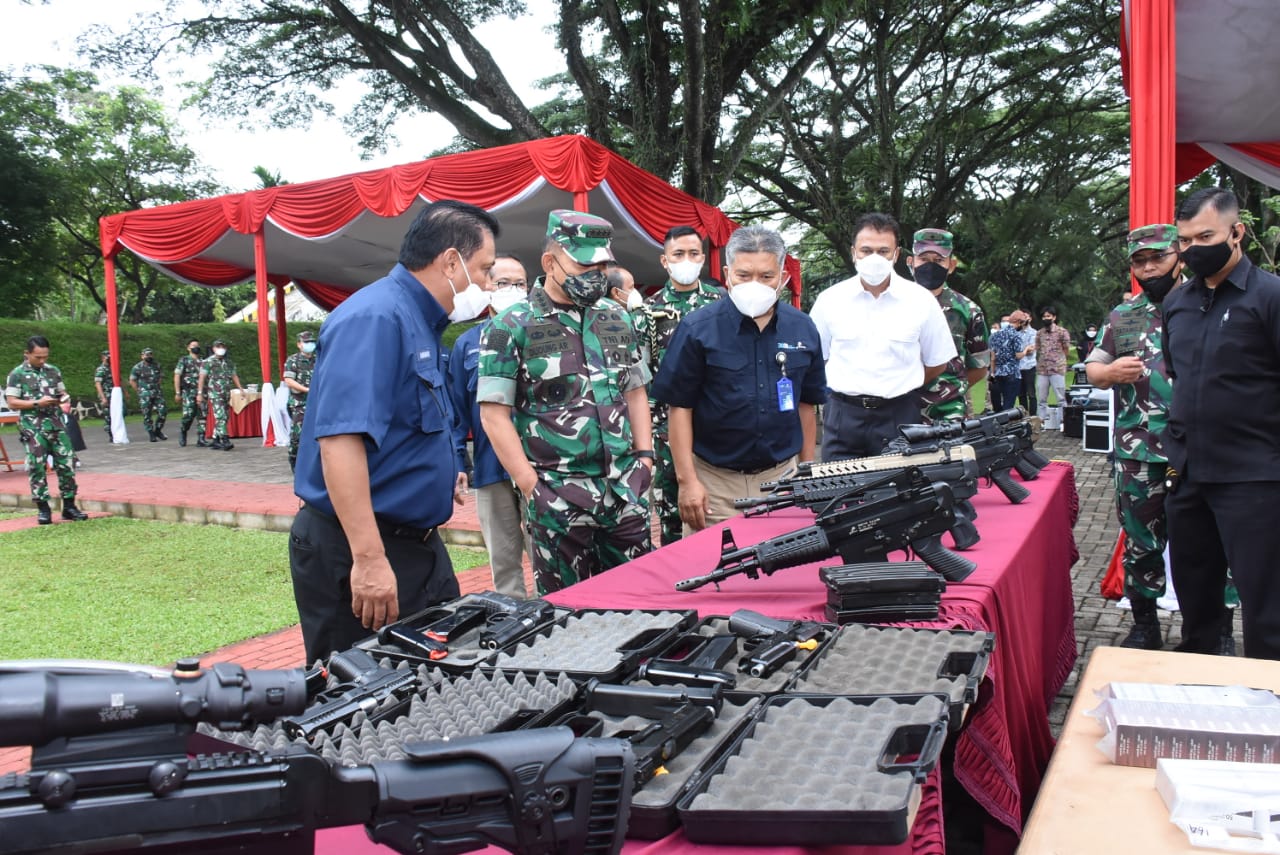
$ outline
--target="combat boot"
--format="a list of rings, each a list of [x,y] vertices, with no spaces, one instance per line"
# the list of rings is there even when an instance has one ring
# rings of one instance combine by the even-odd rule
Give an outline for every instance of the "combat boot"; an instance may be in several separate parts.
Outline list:
[[[147,430],[150,442],[158,442],[158,436],[154,430]]]
[[[154,433],[157,438],[162,441],[167,441],[167,437],[160,428],[157,427]]]
[[[1160,650],[1163,646],[1163,637],[1157,614],[1157,607],[1154,599],[1143,597],[1130,597],[1132,611],[1133,625],[1129,633],[1120,643],[1119,647],[1152,650]]]
[[[212,450],[222,450],[222,439],[216,435],[211,441],[205,446]]]
[[[198,447],[210,447],[210,442],[206,438],[203,432],[198,433],[197,439],[197,443],[196,443]]]
[[[37,519],[39,525],[48,525],[52,523],[52,513],[48,501],[37,501],[36,504],[38,511]]]
[[[62,519],[72,521],[83,521],[88,519],[88,515],[84,512],[77,508],[73,499],[64,499],[62,505],[62,510],[61,515]]]
[[[221,450],[225,451],[229,451],[233,449],[234,445],[230,441],[228,437],[224,436],[221,439]]]
[[[179,436],[179,441],[178,443],[180,447],[184,447],[187,445],[188,435],[188,430],[181,430]]]

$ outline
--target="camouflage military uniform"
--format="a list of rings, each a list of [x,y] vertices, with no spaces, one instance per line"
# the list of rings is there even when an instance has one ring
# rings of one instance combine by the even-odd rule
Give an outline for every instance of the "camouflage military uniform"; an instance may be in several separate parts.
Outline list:
[[[104,428],[108,436],[111,437],[110,410],[111,391],[115,386],[109,361],[99,366],[95,371],[94,377],[95,385],[100,385],[102,392],[100,402],[105,422]],[[124,402],[122,397],[122,407]]]
[[[694,288],[681,292],[670,282],[659,292],[647,300],[645,306],[649,321],[647,329],[650,373],[656,376],[680,320],[695,309],[720,299],[725,294],[721,290],[699,281]],[[654,450],[656,456],[652,491],[653,501],[661,527],[661,544],[666,545],[679,540],[683,533],[678,504],[678,484],[668,438],[668,408],[651,397],[650,404],[653,421]]]
[[[234,387],[233,376],[237,374],[235,365],[230,357],[213,355],[206,358],[201,365],[201,373],[206,375],[205,386],[206,401],[211,405],[214,422],[214,440],[224,441],[227,439],[227,426],[230,390]]]
[[[941,374],[924,387],[921,397],[923,405],[922,414],[926,422],[933,422],[965,418],[969,412],[967,371],[989,367],[990,361],[987,324],[982,309],[967,297],[944,285],[937,297],[953,337],[957,354],[946,366]]]
[[[1142,293],[1126,297],[1110,314],[1086,362],[1108,364],[1123,356],[1133,355],[1143,360],[1146,370],[1136,383],[1115,386],[1116,414],[1114,429],[1114,473],[1117,519],[1125,534],[1124,564],[1126,596],[1154,599],[1164,595],[1166,587],[1164,552],[1167,542],[1164,506],[1167,460],[1160,441],[1168,423],[1168,413],[1173,393],[1162,350],[1161,308]],[[1226,604],[1233,607],[1239,602],[1233,585],[1228,585]]]
[[[154,361],[150,362],[143,360],[135,364],[131,370],[130,377],[136,383],[140,409],[142,414],[144,427],[149,435],[156,435],[162,431],[167,415],[167,409],[160,383],[162,374],[160,367]]]
[[[206,414],[204,408],[198,406],[196,400],[199,389],[198,379],[202,361],[197,357],[188,353],[180,357],[173,372],[177,377],[178,392],[181,399],[181,432],[185,436],[194,422],[196,426],[198,441],[202,441],[206,432]]]
[[[64,503],[73,501],[78,491],[74,471],[74,453],[71,441],[66,431],[61,409],[57,406],[47,406],[37,410],[21,409],[18,414],[19,431],[26,448],[26,461],[32,498],[37,502],[48,502],[50,497],[47,482],[46,459],[51,458]],[[57,398],[67,394],[59,369],[48,363],[37,370],[25,362],[11,371],[7,379],[5,395],[28,401],[35,401],[47,396]]]
[[[291,422],[288,453],[291,470],[295,467],[302,427],[306,409],[307,393],[302,393],[291,389],[287,407]],[[289,356],[284,365],[283,378],[293,380],[306,387],[310,388],[312,375],[315,365],[315,355],[298,352]]]
[[[528,504],[527,518],[533,549],[531,556],[538,593],[554,591],[644,554],[649,549],[647,492],[651,480],[648,467],[633,455],[632,435],[624,393],[647,384],[651,374],[641,361],[623,310],[605,298],[586,310],[557,305],[540,285],[531,291],[528,301],[511,307],[495,317],[482,336],[477,400],[511,406],[514,424],[528,459],[539,479]]]

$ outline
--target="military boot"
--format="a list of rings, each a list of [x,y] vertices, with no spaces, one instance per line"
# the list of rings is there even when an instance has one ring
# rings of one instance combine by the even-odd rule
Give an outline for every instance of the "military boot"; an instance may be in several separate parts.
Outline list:
[[[168,438],[158,426],[154,432],[157,439],[163,441],[167,441]]]
[[[153,430],[147,430],[150,442],[157,442],[159,439],[155,431]]]
[[[196,443],[198,447],[209,447],[210,443],[206,438],[203,432],[199,432],[197,436],[197,443]]]
[[[62,519],[72,521],[82,521],[88,519],[88,515],[84,512],[77,508],[73,499],[64,499],[62,505],[62,510],[61,515]]]
[[[48,525],[52,523],[52,513],[48,501],[37,501],[36,504],[38,511],[37,519],[39,525]]]
[[[184,429],[180,431],[178,443],[180,447],[184,447],[187,445],[188,433],[188,429]]]
[[[1133,626],[1127,636],[1120,643],[1119,647],[1152,650],[1160,650],[1163,646],[1163,638],[1157,614],[1157,607],[1154,599],[1139,596],[1130,598],[1132,610]]]
[[[232,450],[234,446],[230,441],[228,437],[222,435],[221,440],[221,450],[228,451]]]
[[[223,446],[221,437],[215,436],[211,442],[207,443],[207,447],[212,450],[222,450]]]

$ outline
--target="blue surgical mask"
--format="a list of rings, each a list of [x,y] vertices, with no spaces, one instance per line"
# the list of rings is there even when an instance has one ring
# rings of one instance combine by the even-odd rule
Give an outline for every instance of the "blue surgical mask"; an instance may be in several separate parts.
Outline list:
[[[302,352],[307,354],[311,354],[315,352],[316,348],[316,344],[313,342],[304,342],[302,346]]]

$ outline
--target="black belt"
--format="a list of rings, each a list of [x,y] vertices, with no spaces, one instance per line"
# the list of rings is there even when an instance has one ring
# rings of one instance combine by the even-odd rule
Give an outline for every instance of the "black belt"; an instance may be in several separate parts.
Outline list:
[[[706,461],[705,459],[699,458],[709,465],[727,471],[733,472],[740,475],[756,475],[779,466],[786,461],[780,461],[768,464],[756,469],[739,469],[731,467],[723,466]]]
[[[895,404],[909,397],[910,393],[892,398],[888,398],[866,395],[849,395],[831,390],[830,395],[834,398],[848,404],[861,407],[865,409],[878,409]]]
[[[424,543],[436,534],[438,527],[422,528],[391,522],[375,514],[375,521],[380,534],[386,537],[402,538]],[[335,524],[340,525],[340,520],[312,505],[304,503],[304,507],[313,513]]]

